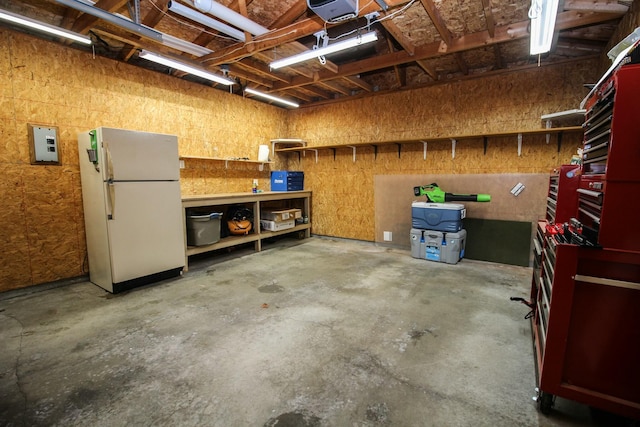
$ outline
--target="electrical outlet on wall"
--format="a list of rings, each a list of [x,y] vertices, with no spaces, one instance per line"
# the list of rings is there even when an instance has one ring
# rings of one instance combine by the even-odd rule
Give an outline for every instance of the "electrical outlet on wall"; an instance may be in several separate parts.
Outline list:
[[[390,231],[384,231],[383,234],[383,240],[386,241],[392,241],[392,232]]]

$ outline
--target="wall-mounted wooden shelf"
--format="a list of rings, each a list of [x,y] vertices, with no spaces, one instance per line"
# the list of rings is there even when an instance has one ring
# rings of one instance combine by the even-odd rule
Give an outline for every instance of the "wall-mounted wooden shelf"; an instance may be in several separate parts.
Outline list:
[[[224,162],[225,164],[225,169],[227,169],[230,163],[240,163],[257,164],[261,172],[265,164],[270,165],[274,163],[269,161],[266,162],[262,161],[252,160],[236,159],[232,158],[230,159],[213,157],[201,156],[180,156],[178,160],[199,160],[203,161]]]
[[[521,155],[522,139],[524,136],[557,134],[558,153],[560,151],[563,133],[583,133],[582,126],[572,126],[570,127],[561,127],[545,129],[527,130],[477,134],[466,134],[442,137],[427,137],[419,139],[411,139],[348,144],[275,148],[274,152],[278,153],[295,152],[299,154],[308,151],[314,152],[316,163],[318,159],[318,151],[327,149],[333,151],[335,159],[337,149],[351,148],[353,155],[354,163],[356,159],[356,152],[358,147],[374,147],[374,157],[377,158],[378,147],[392,145],[396,145],[398,150],[398,157],[401,157],[402,145],[423,143],[423,158],[426,159],[427,149],[428,142],[451,142],[452,146],[452,158],[455,158],[455,148],[457,141],[471,139],[477,139],[482,138],[484,143],[484,153],[486,153],[489,138],[502,137],[517,137],[518,141],[518,155]]]

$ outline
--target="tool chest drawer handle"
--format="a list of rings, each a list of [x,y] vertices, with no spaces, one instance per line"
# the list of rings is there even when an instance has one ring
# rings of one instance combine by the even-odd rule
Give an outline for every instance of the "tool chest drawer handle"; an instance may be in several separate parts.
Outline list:
[[[636,290],[640,290],[640,283],[619,280],[589,276],[581,275],[575,275],[573,280],[588,283],[604,285],[624,288]]]

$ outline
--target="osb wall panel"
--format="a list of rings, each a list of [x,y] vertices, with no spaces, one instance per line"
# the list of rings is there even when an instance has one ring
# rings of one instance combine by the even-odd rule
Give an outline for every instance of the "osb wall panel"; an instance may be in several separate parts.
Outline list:
[[[87,273],[85,236],[78,162],[77,133],[99,126],[105,126],[178,135],[181,155],[257,158],[259,144],[269,144],[269,140],[284,133],[285,111],[273,107],[157,73],[91,55],[7,30],[0,30],[0,170],[5,178],[0,185],[3,207],[0,217],[1,241],[0,291],[79,276]],[[257,164],[243,164],[225,167],[223,162],[187,163],[181,174],[182,194],[249,191],[254,178],[259,179],[264,188],[268,179],[268,170],[260,172]],[[30,166],[27,133],[28,122],[58,126],[62,166]]]
[[[489,138],[486,155],[482,138],[459,140],[456,145],[455,159],[452,155],[450,142],[429,142],[429,137],[538,129],[542,127],[540,115],[576,108],[586,92],[582,84],[595,78],[593,64],[576,64],[537,68],[533,70],[447,84],[290,112],[288,137],[304,138],[310,147],[331,144],[347,145],[354,143],[416,139],[427,140],[427,159],[423,158],[423,144],[402,144],[400,155],[395,144],[380,146],[376,157],[372,147],[358,148],[354,163],[351,147],[337,149],[335,160],[331,150],[320,150],[317,164],[311,151],[299,160],[297,154],[287,154],[288,169],[305,171],[305,188],[314,191],[312,206],[313,233],[333,236],[375,241],[375,223],[379,214],[374,207],[374,176],[382,175],[546,173],[555,166],[568,162],[581,144],[581,134],[565,134],[559,152],[556,138],[552,136],[548,144],[544,135],[523,137],[522,151],[519,157],[517,137]]]

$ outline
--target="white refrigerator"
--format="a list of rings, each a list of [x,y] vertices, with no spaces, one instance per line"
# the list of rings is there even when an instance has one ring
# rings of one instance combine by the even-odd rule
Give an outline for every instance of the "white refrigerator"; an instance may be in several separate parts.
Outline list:
[[[114,293],[181,274],[185,261],[185,243],[179,179],[179,164],[177,136],[100,127],[78,135],[79,156],[90,281],[108,291]]]

